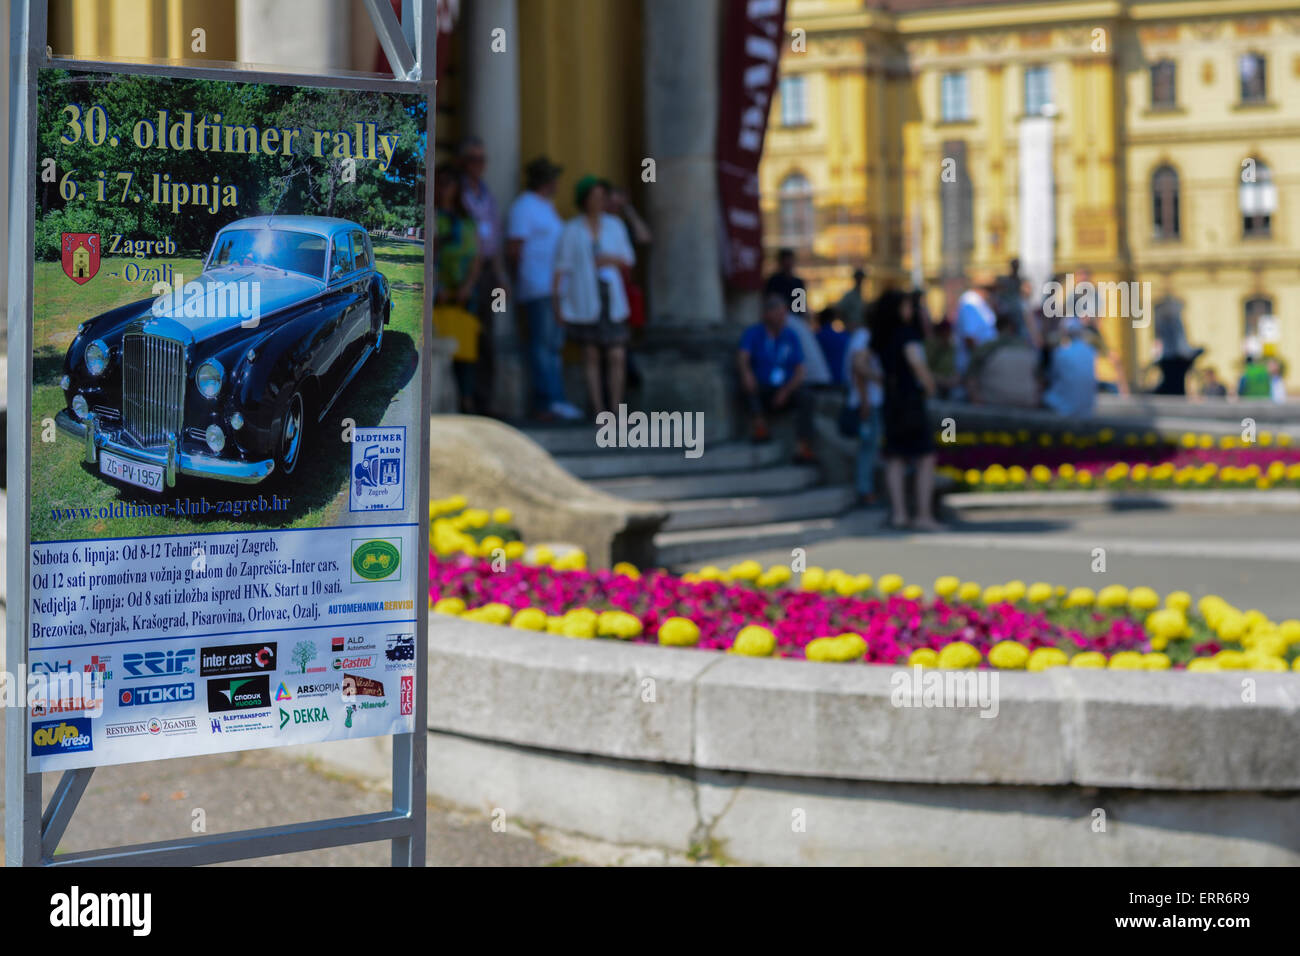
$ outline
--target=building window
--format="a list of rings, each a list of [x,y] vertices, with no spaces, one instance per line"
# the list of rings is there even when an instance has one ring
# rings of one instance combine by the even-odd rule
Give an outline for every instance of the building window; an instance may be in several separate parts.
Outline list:
[[[1265,102],[1267,93],[1266,82],[1266,59],[1262,54],[1252,53],[1245,53],[1239,59],[1240,91],[1242,103],[1252,103]]]
[[[943,74],[941,78],[941,117],[944,122],[966,121],[970,119],[967,77],[965,72],[957,71]]]
[[[1024,75],[1024,111],[1026,116],[1036,116],[1043,115],[1047,107],[1051,106],[1052,98],[1050,68],[1046,64],[1026,67]]]
[[[1176,106],[1176,66],[1173,60],[1165,60],[1154,63],[1150,68],[1151,98],[1151,108],[1171,108]]]
[[[781,108],[781,121],[783,126],[796,126],[807,125],[810,121],[808,113],[806,93],[806,77],[799,75],[782,76],[779,82]]]
[[[1245,303],[1243,333],[1247,350],[1258,350],[1264,341],[1272,340],[1275,324],[1272,298],[1259,296],[1250,299]]]
[[[1156,239],[1171,239],[1180,237],[1180,204],[1178,176],[1175,170],[1168,166],[1161,166],[1152,176],[1151,187],[1153,206],[1153,233]]]
[[[796,172],[787,176],[779,185],[779,226],[782,245],[807,247],[812,244],[815,232],[813,194],[812,186],[804,175]]]
[[[1242,219],[1242,235],[1249,238],[1269,237],[1271,233],[1271,217],[1276,212],[1277,197],[1271,169],[1261,161],[1252,157],[1243,166],[1239,188],[1239,208]]]
[[[967,158],[967,144],[961,140],[949,140],[942,143],[943,155],[953,160],[953,176],[941,178],[940,188],[941,242],[942,269],[945,277],[963,276],[974,246],[973,186],[969,173]]]

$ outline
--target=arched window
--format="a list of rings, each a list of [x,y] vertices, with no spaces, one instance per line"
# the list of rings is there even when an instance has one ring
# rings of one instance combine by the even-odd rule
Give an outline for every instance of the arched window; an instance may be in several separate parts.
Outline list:
[[[1251,158],[1242,163],[1239,188],[1239,208],[1242,219],[1243,237],[1267,237],[1271,235],[1271,218],[1276,210],[1277,197],[1271,169],[1257,158]]]
[[[779,185],[779,225],[782,245],[795,246],[811,246],[815,231],[813,197],[813,189],[807,178],[800,173],[795,172],[788,175]]]
[[[1178,174],[1172,167],[1166,165],[1158,168],[1152,176],[1151,187],[1153,206],[1153,235],[1159,239],[1172,239],[1180,237],[1180,203]]]

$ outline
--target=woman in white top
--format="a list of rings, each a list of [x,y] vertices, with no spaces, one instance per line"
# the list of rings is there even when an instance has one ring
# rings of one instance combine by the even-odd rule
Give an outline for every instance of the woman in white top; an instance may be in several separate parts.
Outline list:
[[[606,189],[595,176],[587,175],[576,184],[575,197],[580,214],[566,223],[557,244],[553,293],[556,313],[564,323],[568,339],[582,343],[589,398],[594,413],[615,409],[624,401],[624,377],[629,309],[619,266],[631,266],[636,260],[624,225],[617,218],[605,215]],[[605,352],[606,381],[609,403],[605,404],[601,378],[601,350]]]

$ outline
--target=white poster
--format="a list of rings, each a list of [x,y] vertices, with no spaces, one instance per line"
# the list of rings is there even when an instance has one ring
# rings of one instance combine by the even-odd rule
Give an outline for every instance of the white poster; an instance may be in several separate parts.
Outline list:
[[[1054,203],[1053,152],[1054,119],[1048,115],[1023,118],[1019,132],[1019,199],[1020,273],[1031,283],[1031,287],[1038,296],[1053,276],[1054,262],[1056,212]]]

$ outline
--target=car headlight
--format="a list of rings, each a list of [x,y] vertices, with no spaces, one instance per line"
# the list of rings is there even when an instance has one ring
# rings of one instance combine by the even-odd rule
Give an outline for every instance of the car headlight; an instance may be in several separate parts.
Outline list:
[[[230,416],[229,421],[232,428],[237,431],[243,428],[244,424],[244,418],[241,413],[237,411]]]
[[[216,424],[212,424],[207,427],[204,436],[206,444],[214,454],[218,454],[223,450],[226,440],[225,435],[220,426]]]
[[[219,362],[214,359],[209,359],[200,365],[196,372],[196,384],[201,395],[208,399],[214,399],[220,391],[224,378],[224,370]]]
[[[105,343],[98,339],[91,342],[87,347],[84,354],[84,358],[87,370],[90,375],[96,377],[103,373],[108,364],[109,352]]]
[[[88,403],[83,394],[77,394],[72,401],[72,410],[79,420],[85,420],[89,413]]]
[[[60,378],[60,388],[66,392],[71,387],[71,379],[69,375],[65,374]]]

